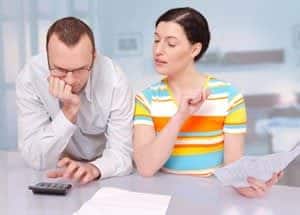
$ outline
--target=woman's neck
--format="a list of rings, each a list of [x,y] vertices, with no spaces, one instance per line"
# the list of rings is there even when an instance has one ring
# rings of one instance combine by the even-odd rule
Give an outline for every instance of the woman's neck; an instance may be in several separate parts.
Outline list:
[[[196,70],[194,65],[193,65],[178,73],[172,76],[168,76],[168,83],[171,88],[175,93],[178,92],[185,92],[198,89],[203,87],[206,78],[205,75],[204,75],[200,73]]]

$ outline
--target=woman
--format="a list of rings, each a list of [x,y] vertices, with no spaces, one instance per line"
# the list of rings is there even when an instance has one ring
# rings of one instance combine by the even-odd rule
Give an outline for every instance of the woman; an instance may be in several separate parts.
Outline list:
[[[161,169],[169,173],[208,176],[212,174],[214,169],[232,162],[243,156],[244,139],[246,130],[246,112],[244,100],[242,96],[235,87],[228,83],[197,71],[195,64],[203,55],[208,47],[210,39],[208,24],[204,16],[192,8],[176,8],[165,12],[156,22],[155,36],[153,48],[153,54],[156,70],[167,78],[147,88],[136,96],[136,101],[134,121],[134,159],[139,173],[144,176],[151,176]],[[252,178],[248,178],[250,187],[236,188],[239,193],[248,197],[256,197],[263,196],[270,187],[278,181],[282,173],[274,174],[269,181],[265,182]]]

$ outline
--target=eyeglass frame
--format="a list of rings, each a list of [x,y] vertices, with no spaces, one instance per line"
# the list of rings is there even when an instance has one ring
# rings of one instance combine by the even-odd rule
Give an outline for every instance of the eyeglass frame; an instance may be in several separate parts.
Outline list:
[[[71,70],[60,68],[62,69],[51,68],[49,61],[49,57],[47,52],[47,58],[48,68],[50,72],[51,74],[51,72],[56,70],[57,71],[62,72],[65,74],[61,76],[66,76],[70,71],[73,75],[73,72],[79,71],[83,71],[90,72],[92,69],[94,65],[94,59],[95,57],[92,58],[92,61],[89,67],[87,68],[79,69],[75,69]]]

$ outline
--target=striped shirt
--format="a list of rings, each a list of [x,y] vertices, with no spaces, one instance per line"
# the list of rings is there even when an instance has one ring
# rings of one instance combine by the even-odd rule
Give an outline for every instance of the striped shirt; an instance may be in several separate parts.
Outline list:
[[[211,92],[208,98],[196,112],[185,121],[181,128],[179,133],[171,155],[163,167],[162,170],[172,173],[181,174],[193,174],[207,176],[212,174],[215,169],[223,164],[224,150],[224,133],[238,134],[246,132],[246,110],[243,96],[229,83],[208,76],[204,86]],[[136,95],[135,104],[134,125],[147,125],[155,127],[154,128],[157,135],[177,112],[178,106],[168,84],[167,79],[164,79],[158,83],[152,85]]]

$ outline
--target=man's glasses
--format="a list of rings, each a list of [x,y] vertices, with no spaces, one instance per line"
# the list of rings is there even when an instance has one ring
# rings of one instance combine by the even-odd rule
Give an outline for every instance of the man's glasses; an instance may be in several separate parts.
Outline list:
[[[60,69],[56,68],[50,69],[50,71],[51,75],[59,77],[65,77],[70,71],[72,74],[73,75],[79,75],[85,73],[87,73],[91,71],[92,67],[88,67],[90,68],[77,69],[73,70]]]
[[[92,70],[94,62],[94,58],[93,58],[91,63],[89,67],[85,68],[82,68],[70,70],[61,68],[51,68],[49,64],[49,68],[51,75],[58,77],[65,77],[70,71],[72,74],[73,75],[78,75],[90,72]]]

